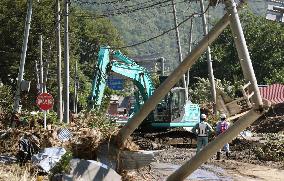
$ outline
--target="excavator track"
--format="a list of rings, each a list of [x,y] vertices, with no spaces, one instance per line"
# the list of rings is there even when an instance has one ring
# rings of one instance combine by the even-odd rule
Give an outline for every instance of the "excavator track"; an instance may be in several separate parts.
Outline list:
[[[138,131],[134,132],[132,136],[135,143],[139,145],[141,149],[149,149],[153,150],[166,148],[171,146],[182,147],[196,147],[196,136],[192,133],[182,128],[169,128],[171,129],[162,130],[158,130],[149,132],[143,131]]]

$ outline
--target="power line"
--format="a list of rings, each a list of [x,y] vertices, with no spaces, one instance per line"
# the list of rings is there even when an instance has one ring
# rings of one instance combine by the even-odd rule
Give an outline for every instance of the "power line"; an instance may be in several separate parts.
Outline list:
[[[191,14],[188,18],[185,19],[176,26],[163,32],[160,34],[150,38],[134,44],[120,47],[117,47],[117,49],[121,49],[128,48],[140,45],[153,40],[162,36],[168,33],[173,30],[175,30],[175,29],[183,24],[196,15],[201,15],[207,12],[210,6],[208,5],[206,9],[203,13],[195,13]]]
[[[104,12],[100,15],[77,15],[74,17],[80,17],[101,18],[110,17],[118,15],[122,15],[137,12],[135,11],[147,10],[159,8],[164,7],[166,7],[170,5],[168,4],[165,5],[165,3],[168,3],[172,0],[164,0],[166,1],[162,1],[151,3],[153,4],[148,4],[148,2],[153,2],[151,1],[147,1],[146,3],[142,3],[131,6],[124,6],[122,10],[121,10],[117,8],[114,9],[119,10],[121,11],[117,11],[113,10],[112,12],[108,12],[104,13]],[[141,6],[142,5],[144,6]]]
[[[80,0],[74,0],[76,3],[81,4],[96,5],[107,5],[112,4],[123,3],[129,1],[131,0],[115,0],[107,2],[98,2],[92,1],[92,2]]]

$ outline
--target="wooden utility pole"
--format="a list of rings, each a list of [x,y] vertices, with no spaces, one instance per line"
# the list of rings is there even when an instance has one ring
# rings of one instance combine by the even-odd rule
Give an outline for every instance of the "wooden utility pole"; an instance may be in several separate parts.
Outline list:
[[[57,92],[57,117],[59,120],[59,122],[62,122],[63,117],[62,106],[62,86],[61,69],[61,63],[62,59],[61,54],[61,34],[60,36],[61,28],[61,22],[60,24],[61,18],[60,1],[58,0],[56,0],[56,39],[57,57],[57,85],[58,83]]]
[[[18,77],[17,84],[17,88],[14,100],[14,106],[13,108],[14,112],[20,112],[20,99],[21,87],[21,83],[23,79],[24,71],[24,67],[26,58],[26,54],[28,43],[29,32],[31,23],[32,9],[32,0],[28,0],[27,4],[28,4],[26,19],[25,23],[25,27],[23,43],[22,48],[20,64]]]
[[[181,47],[180,40],[178,25],[176,12],[176,8],[174,0],[172,0],[172,5],[174,18],[174,22],[176,35],[176,40],[178,48],[179,60],[180,64],[183,60]],[[186,97],[185,95],[186,100],[188,100],[188,85],[186,83],[185,75],[183,75],[182,79],[183,83],[183,87],[185,88]]]
[[[69,0],[64,0],[64,39],[64,69],[65,67],[64,76],[64,94],[65,92],[64,99],[64,122],[68,124],[69,124],[69,35],[68,28],[69,22],[68,24],[69,8]]]

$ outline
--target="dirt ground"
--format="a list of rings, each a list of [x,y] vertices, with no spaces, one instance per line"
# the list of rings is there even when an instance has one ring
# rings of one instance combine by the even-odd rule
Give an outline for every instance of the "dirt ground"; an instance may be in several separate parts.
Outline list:
[[[280,181],[284,180],[284,123],[283,108],[270,112],[254,123],[248,130],[251,131],[252,135],[246,139],[240,136],[234,139],[230,144],[231,151],[229,160],[223,155],[220,161],[215,160],[216,156],[214,156],[199,168],[196,172],[195,176],[191,176],[186,180],[235,180],[239,181],[248,180],[254,180]],[[132,173],[137,180],[164,180],[175,170],[182,165],[188,160],[195,155],[195,148],[191,146],[185,147],[168,146],[157,143],[158,136],[152,134],[148,135],[146,134],[143,139],[139,134],[139,138],[134,141],[144,149],[154,150],[155,154],[156,162],[152,164],[149,168],[144,168]],[[202,177],[202,174],[207,175],[209,177]]]
[[[279,181],[283,180],[284,176],[284,162],[265,162],[257,164],[248,163],[247,160],[238,160],[222,158],[220,161],[215,160],[215,156],[214,156],[200,167],[198,172],[195,177],[190,177],[186,180],[235,180],[239,181],[250,180],[254,181],[259,180],[275,181]],[[156,152],[156,162],[151,164],[148,168],[144,168],[131,173],[135,176],[135,180],[141,180],[157,181],[164,180],[176,169],[183,164],[193,156],[195,155],[195,149],[189,148],[176,148],[172,147],[167,149],[161,150]],[[215,174],[217,177],[209,176]],[[207,177],[203,175],[210,175]]]

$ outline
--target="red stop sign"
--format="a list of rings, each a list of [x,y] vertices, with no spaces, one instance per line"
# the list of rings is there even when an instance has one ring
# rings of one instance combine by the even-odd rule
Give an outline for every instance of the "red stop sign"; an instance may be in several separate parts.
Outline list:
[[[38,95],[37,98],[36,103],[42,111],[43,110],[48,110],[52,108],[54,103],[54,100],[51,94],[47,93],[42,93]]]

